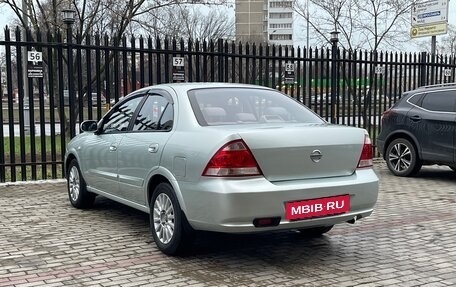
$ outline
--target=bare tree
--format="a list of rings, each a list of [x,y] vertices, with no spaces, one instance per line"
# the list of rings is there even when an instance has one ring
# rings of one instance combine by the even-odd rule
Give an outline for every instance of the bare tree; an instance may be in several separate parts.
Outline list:
[[[144,32],[143,28],[144,20],[153,18],[163,22],[161,12],[165,9],[178,8],[183,6],[196,4],[201,5],[220,5],[225,4],[227,0],[129,0],[125,1],[103,0],[24,0],[25,4],[23,8],[21,1],[13,0],[0,0],[0,4],[4,4],[12,10],[20,25],[31,30],[51,31],[54,35],[66,28],[62,20],[61,14],[62,10],[70,8],[76,11],[76,20],[73,27],[79,37],[73,39],[73,43],[82,43],[86,37],[95,33],[99,35],[109,35],[112,43],[120,43],[123,37],[127,34],[133,35],[139,32]],[[109,54],[102,64],[97,75],[92,75],[92,79],[87,79],[86,85],[93,83],[97,80],[104,81],[106,76],[104,72],[107,65],[113,62],[113,54]],[[68,121],[76,118],[80,107],[77,100],[71,110],[72,115],[69,117],[59,108],[59,117],[61,121],[67,122],[66,128],[71,126]],[[58,73],[54,73],[53,90],[60,91],[65,83],[60,83],[57,78]],[[57,67],[57,56],[50,58],[44,52],[42,60],[46,63],[53,62],[53,67]],[[75,70],[69,77],[68,82],[74,83],[76,78]],[[59,97],[55,97],[57,107],[61,105]],[[146,30],[147,32],[157,33],[157,31]],[[63,60],[69,62],[65,54]],[[83,92],[87,91],[85,86]],[[73,56],[74,61],[78,60]]]
[[[150,27],[160,32],[161,36],[172,36],[177,38],[190,39],[197,39],[201,41],[206,41],[220,39],[234,39],[234,18],[228,16],[225,9],[212,9],[205,13],[201,9],[190,7],[187,5],[181,5],[178,7],[166,7],[161,15],[163,15],[161,21],[154,22],[155,26]]]
[[[136,32],[141,26],[142,18],[151,16],[160,19],[159,13],[162,8],[193,4],[204,5],[221,5],[226,3],[226,0],[139,0],[135,1],[131,0],[126,1],[104,0],[26,0],[27,6],[24,12],[21,1],[13,0],[0,0],[0,4],[4,4],[9,7],[14,13],[16,17],[24,27],[29,19],[29,24],[32,29],[39,29],[51,31],[55,31],[60,28],[64,28],[60,14],[63,9],[71,8],[76,11],[76,18],[75,27],[77,31],[83,38],[90,33],[96,32],[102,34],[106,33],[120,37],[126,32]],[[27,19],[23,16],[26,15]]]
[[[448,33],[443,37],[441,41],[439,41],[438,49],[438,53],[445,54],[449,54],[455,56],[456,54],[456,26],[450,24],[448,27]]]
[[[314,32],[312,38],[320,44],[325,45],[329,43],[329,36],[330,32],[336,30],[340,32],[340,45],[346,49],[356,49],[363,48],[376,51],[380,48],[393,48],[397,49],[400,45],[409,40],[408,33],[408,25],[410,9],[412,2],[407,0],[310,0],[311,7],[307,7],[307,2],[302,0],[296,0],[295,5],[296,12],[307,21],[308,20]],[[307,20],[307,8],[311,9],[310,17]]]
[[[439,56],[438,59],[442,58],[442,56],[448,55],[452,56],[456,56],[456,26],[451,24],[448,25],[448,30],[447,34],[443,35],[437,36],[437,41],[436,54]],[[415,43],[420,50],[431,54],[431,37],[427,36],[429,37],[418,38]]]
[[[314,32],[310,37],[319,45],[324,46],[330,42],[329,35],[331,31],[338,30],[341,34],[341,43],[344,47],[352,49],[358,47],[358,40],[354,37],[355,29],[356,28],[352,14],[355,9],[355,5],[354,0],[334,0],[336,1],[327,0],[317,1],[311,0],[312,5],[306,6],[310,2],[298,1],[295,2],[295,10],[299,16],[303,17],[309,24]],[[312,12],[308,14],[306,10],[311,8]]]
[[[409,15],[412,2],[405,0],[365,0],[356,2],[359,13],[359,17],[356,18],[356,25],[368,44],[371,50],[376,51],[383,45],[385,47],[389,47],[398,48],[398,44],[400,45],[409,41],[408,28],[409,30]]]
[[[12,74],[17,74],[18,70],[17,57],[17,52],[13,49],[11,49],[10,65],[8,66],[7,56],[5,52],[0,52],[0,65],[1,81],[0,85],[1,89],[0,95],[0,99],[7,94],[8,85],[11,85],[13,92],[18,87],[18,81],[17,77],[13,77],[7,73],[7,70],[10,69]],[[13,95],[8,94],[8,97],[12,97]]]

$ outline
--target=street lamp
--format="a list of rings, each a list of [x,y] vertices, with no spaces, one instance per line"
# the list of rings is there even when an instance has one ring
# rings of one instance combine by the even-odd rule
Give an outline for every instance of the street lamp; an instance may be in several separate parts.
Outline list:
[[[338,40],[339,42],[338,34],[341,33],[337,31],[334,31],[330,32],[330,40],[333,45],[337,45]]]
[[[62,20],[67,26],[67,43],[71,44],[72,42],[72,26],[75,22],[75,10],[69,9],[65,9],[63,10],[62,11]]]
[[[66,9],[62,10],[62,20],[66,25],[71,26],[75,21],[75,11],[71,9]]]
[[[332,52],[331,79],[331,123],[335,124],[336,122],[336,105],[337,99],[336,90],[337,64],[337,54],[338,50],[337,46],[338,42],[338,34],[341,32],[336,31],[332,31],[330,34],[330,41],[332,45]]]
[[[72,26],[75,22],[75,11],[71,9],[63,9],[62,12],[62,20],[67,26],[67,43],[68,51],[67,49],[68,63],[68,78],[67,76],[68,83],[68,87],[69,107],[70,107],[69,111],[70,137],[72,138],[76,135],[75,128],[75,120],[73,115],[72,108],[73,110],[75,105],[74,98],[74,93],[73,70],[73,62],[72,39]],[[60,105],[64,105],[65,99],[63,99],[63,103]]]

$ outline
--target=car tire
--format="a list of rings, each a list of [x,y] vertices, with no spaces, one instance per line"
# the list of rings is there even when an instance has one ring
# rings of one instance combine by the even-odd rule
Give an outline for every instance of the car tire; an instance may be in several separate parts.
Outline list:
[[[420,171],[422,164],[419,158],[416,150],[414,145],[408,140],[404,138],[399,138],[392,141],[388,146],[386,150],[385,157],[388,169],[395,175],[405,177],[414,175]]]
[[[327,226],[317,227],[305,229],[299,229],[301,235],[307,237],[311,238],[314,237],[318,237],[325,233],[329,232],[333,227],[335,225],[330,225],[332,226]]]
[[[150,222],[153,238],[159,250],[168,255],[177,255],[187,250],[193,240],[193,229],[192,229],[180,207],[179,203],[172,187],[169,183],[160,183],[154,190],[150,203]]]
[[[81,209],[86,209],[92,207],[96,196],[94,193],[87,191],[87,186],[85,181],[82,175],[78,164],[75,158],[70,163],[68,168],[67,177],[67,184],[69,199],[71,204],[75,207]]]

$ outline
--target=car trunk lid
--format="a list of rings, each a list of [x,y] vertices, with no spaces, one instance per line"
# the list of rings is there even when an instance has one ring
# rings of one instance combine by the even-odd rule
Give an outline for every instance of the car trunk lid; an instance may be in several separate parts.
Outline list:
[[[307,125],[284,127],[274,127],[255,129],[238,133],[249,147],[265,177],[270,181],[281,181],[320,178],[351,175],[357,167],[364,144],[365,131],[361,129],[341,126],[321,124]]]

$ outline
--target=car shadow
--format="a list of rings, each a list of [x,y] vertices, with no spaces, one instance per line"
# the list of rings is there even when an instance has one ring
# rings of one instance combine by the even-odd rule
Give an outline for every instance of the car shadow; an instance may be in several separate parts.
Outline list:
[[[95,202],[93,206],[90,210],[98,213],[97,216],[101,220],[115,220],[120,223],[125,223],[126,226],[132,223],[137,224],[144,224],[145,228],[149,226],[149,215],[146,213],[136,209],[117,202],[109,199],[102,196],[97,196]],[[126,217],[129,220],[125,220]]]
[[[224,255],[229,254],[235,257],[240,257],[247,256],[265,260],[267,259],[274,260],[279,260],[284,257],[284,253],[290,253],[285,250],[294,250],[294,256],[301,257],[315,256],[318,257],[323,254],[327,254],[334,248],[329,235],[324,235],[311,238],[305,236],[298,231],[281,231],[279,232],[270,232],[251,234],[228,234],[212,232],[198,232],[195,240],[189,249],[180,257],[205,257],[215,255]]]
[[[179,256],[181,258],[203,258],[209,256],[215,256],[228,254],[241,257],[245,256],[256,257],[259,259],[272,258],[276,260],[283,256],[285,250],[299,250],[296,255],[297,257],[320,256],[327,256],[334,248],[329,234],[311,238],[306,236],[298,231],[293,230],[291,231],[284,231],[268,232],[252,234],[229,234],[213,232],[199,231],[195,232],[195,239],[188,249]],[[139,240],[143,240],[150,246],[155,249],[155,245],[149,229],[149,215],[143,212],[116,202],[101,196],[98,196],[91,211],[95,213],[97,218],[104,221],[115,221],[119,228],[131,229],[130,235],[134,234]]]
[[[397,179],[411,180],[415,179],[420,180],[439,180],[449,182],[456,182],[456,172],[446,166],[432,165],[428,166],[423,166],[420,171],[420,172],[415,175],[411,177],[394,177]],[[382,178],[394,176],[387,168],[378,168],[378,166],[375,170],[378,175]]]
[[[439,166],[433,165],[435,166],[423,166],[420,171],[415,177],[418,178],[425,179],[429,179],[436,180],[434,179],[450,182],[456,182],[456,172],[449,168],[450,167],[443,166]]]

